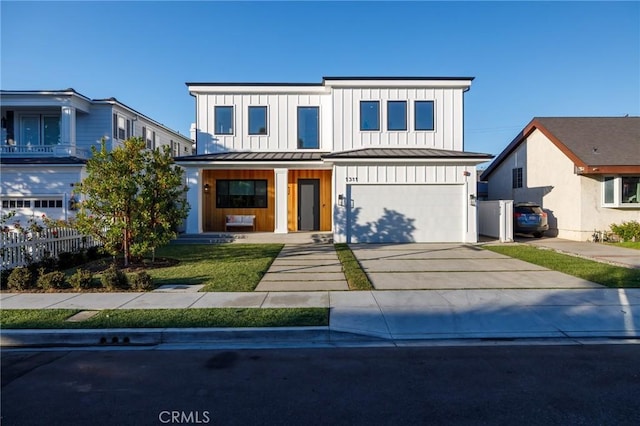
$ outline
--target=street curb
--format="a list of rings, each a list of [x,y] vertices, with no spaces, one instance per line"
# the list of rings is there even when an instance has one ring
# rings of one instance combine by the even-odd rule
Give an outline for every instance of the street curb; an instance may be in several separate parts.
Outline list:
[[[274,343],[315,342],[322,343],[372,340],[371,336],[365,336],[344,332],[330,330],[328,326],[315,327],[229,328],[177,328],[143,329],[128,328],[114,329],[34,330],[1,330],[0,335],[0,348],[58,347],[63,346],[99,346],[103,347],[118,346],[153,346],[163,344],[181,344],[224,343],[244,344],[249,343]]]

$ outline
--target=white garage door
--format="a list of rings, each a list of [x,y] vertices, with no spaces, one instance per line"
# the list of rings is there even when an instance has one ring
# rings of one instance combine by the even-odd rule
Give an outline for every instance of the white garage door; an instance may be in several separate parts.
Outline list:
[[[464,221],[463,210],[464,206],[463,185],[349,185],[348,197],[351,201],[347,219],[347,242],[361,242],[462,242]]]

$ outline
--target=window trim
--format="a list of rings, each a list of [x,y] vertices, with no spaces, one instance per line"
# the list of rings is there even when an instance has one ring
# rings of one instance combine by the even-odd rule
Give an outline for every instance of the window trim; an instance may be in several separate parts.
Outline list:
[[[214,135],[235,135],[235,113],[233,105],[214,105],[214,120],[213,124],[214,130]],[[229,132],[219,132],[216,127],[217,127],[217,122],[218,110],[223,108],[230,108],[231,112],[231,116],[230,120],[231,128]]]
[[[360,125],[360,131],[367,132],[381,131],[380,124],[380,100],[360,100],[360,107],[359,111],[360,115],[359,117]],[[375,104],[377,108],[376,121],[376,128],[363,128],[363,118],[362,120],[363,115],[362,113],[363,109],[363,105],[368,103]]]
[[[304,105],[297,105],[297,118],[296,122],[297,126],[297,149],[304,149],[315,150],[320,149],[321,144],[320,121],[320,107],[311,105],[306,106]],[[317,139],[317,147],[305,147],[301,146],[300,129],[300,113],[302,109],[313,109],[317,112],[316,117]]]
[[[268,106],[264,105],[249,105],[247,112],[247,119],[248,135],[258,135],[263,136],[268,135]],[[251,132],[251,109],[264,109],[264,132]]]
[[[637,175],[605,175],[602,177],[600,185],[601,189],[601,207],[607,208],[636,209],[640,208],[640,201],[633,203],[626,203],[622,201],[622,179],[626,177],[636,177],[640,178],[640,175]],[[613,202],[607,204],[605,197],[605,186],[607,179],[613,180]]]
[[[406,100],[387,100],[387,131],[408,131],[408,104]],[[390,106],[391,104],[404,105],[404,119],[402,128],[391,128],[391,124],[390,119],[391,121]]]
[[[433,100],[414,100],[414,131],[435,131],[436,118],[436,114],[435,101]],[[432,128],[418,128],[418,104],[423,104],[421,103],[431,104],[432,108],[431,107],[432,113]]]

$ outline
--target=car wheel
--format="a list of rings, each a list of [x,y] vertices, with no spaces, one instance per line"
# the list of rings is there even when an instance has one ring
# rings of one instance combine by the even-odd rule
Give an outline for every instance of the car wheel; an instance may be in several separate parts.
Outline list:
[[[543,235],[543,233],[541,232],[534,232],[533,235],[535,238],[541,238]]]

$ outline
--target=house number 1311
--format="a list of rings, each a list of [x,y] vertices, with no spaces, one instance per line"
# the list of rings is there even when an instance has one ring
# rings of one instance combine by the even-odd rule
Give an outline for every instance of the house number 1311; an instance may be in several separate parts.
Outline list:
[[[358,182],[358,177],[351,177],[347,176],[346,178],[346,182]]]

